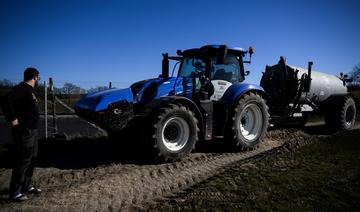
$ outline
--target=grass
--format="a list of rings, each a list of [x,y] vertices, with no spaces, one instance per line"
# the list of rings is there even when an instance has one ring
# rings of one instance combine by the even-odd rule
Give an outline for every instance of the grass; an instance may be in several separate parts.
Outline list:
[[[162,202],[162,206],[157,206],[152,210],[179,211],[268,211],[273,210],[282,211],[360,211],[360,129],[348,132],[341,133],[329,138],[323,138],[318,142],[303,147],[296,151],[283,151],[266,156],[244,164],[235,165],[221,175],[210,179],[192,188],[184,194],[180,195],[169,201]]]

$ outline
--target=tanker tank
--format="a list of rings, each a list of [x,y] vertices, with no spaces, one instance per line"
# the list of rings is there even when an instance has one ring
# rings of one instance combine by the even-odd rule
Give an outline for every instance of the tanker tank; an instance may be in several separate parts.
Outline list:
[[[312,71],[311,76],[311,81],[310,88],[309,92],[302,92],[300,99],[299,98],[299,103],[306,103],[307,99],[314,103],[319,104],[323,102],[333,95],[342,95],[347,93],[347,88],[342,80],[336,76],[316,71]],[[308,69],[304,69],[302,68],[289,65],[289,67],[297,73],[297,79],[299,80],[303,76],[308,75]]]
[[[328,74],[316,71],[310,71],[307,69],[297,67],[286,64],[283,58],[281,58],[278,64],[271,66],[266,66],[266,70],[263,74],[260,85],[261,85],[271,98],[271,103],[275,108],[278,107],[281,109],[290,104],[305,104],[307,103],[313,106],[318,106],[325,101],[331,96],[336,95],[346,95],[348,92],[344,82],[338,77]]]

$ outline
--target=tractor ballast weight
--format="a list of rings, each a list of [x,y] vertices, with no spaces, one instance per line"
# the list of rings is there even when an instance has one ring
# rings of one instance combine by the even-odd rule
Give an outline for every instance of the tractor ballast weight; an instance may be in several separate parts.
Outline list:
[[[274,123],[282,123],[295,117],[302,117],[301,121],[306,121],[308,114],[314,114],[325,115],[325,119],[329,127],[337,129],[350,129],[354,126],[356,115],[356,108],[355,101],[351,92],[349,92],[344,79],[335,76],[320,72],[312,71],[312,62],[309,62],[308,69],[304,69],[286,64],[284,58],[281,57],[278,64],[271,66],[267,66],[261,80],[261,85],[270,97],[270,112]]]

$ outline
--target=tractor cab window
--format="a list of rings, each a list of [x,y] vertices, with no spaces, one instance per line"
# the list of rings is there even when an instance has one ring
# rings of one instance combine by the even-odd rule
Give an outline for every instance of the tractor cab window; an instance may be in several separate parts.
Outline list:
[[[205,64],[202,59],[196,58],[184,58],[182,63],[181,68],[179,75],[179,76],[184,77],[189,77],[194,73],[204,72],[205,70]]]
[[[215,57],[212,61],[211,74],[211,79],[214,80],[224,80],[233,83],[239,82],[243,81],[243,77],[240,73],[240,66],[239,61],[237,57],[233,55],[226,55],[225,59],[223,64],[218,64],[217,65]]]

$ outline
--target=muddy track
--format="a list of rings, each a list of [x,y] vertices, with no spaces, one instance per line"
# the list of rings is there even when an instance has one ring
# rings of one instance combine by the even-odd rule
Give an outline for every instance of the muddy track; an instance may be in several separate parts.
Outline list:
[[[265,140],[256,150],[246,151],[235,153],[208,153],[198,152],[193,154],[179,162],[155,165],[143,165],[123,164],[119,163],[76,170],[63,170],[55,168],[38,168],[34,180],[44,191],[39,197],[33,198],[27,202],[20,204],[8,203],[3,200],[0,204],[1,211],[21,211],[21,210],[34,211],[117,211],[121,209],[135,210],[146,209],[146,206],[164,197],[185,189],[208,178],[220,173],[230,165],[280,147],[292,140],[309,140],[312,136],[306,134],[302,131],[297,129],[280,129],[269,132]],[[0,189],[5,191],[9,183],[10,173],[10,169],[0,169]]]

